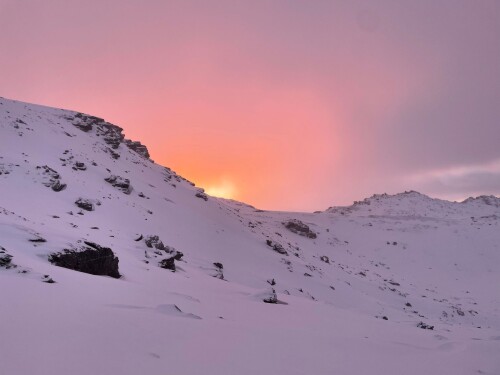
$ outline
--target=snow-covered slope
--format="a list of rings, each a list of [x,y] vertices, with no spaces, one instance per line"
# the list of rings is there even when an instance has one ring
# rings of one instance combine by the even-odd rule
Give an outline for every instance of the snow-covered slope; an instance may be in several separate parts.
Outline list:
[[[124,139],[121,129],[99,118],[0,98],[0,332],[1,374],[368,374],[500,374],[500,199],[493,197],[472,198],[460,203],[437,200],[415,192],[393,195],[377,195],[348,207],[331,208],[319,213],[267,212],[241,203],[210,197],[176,173],[151,161],[146,146]],[[57,266],[65,264],[97,275]],[[86,252],[88,258],[73,258]]]

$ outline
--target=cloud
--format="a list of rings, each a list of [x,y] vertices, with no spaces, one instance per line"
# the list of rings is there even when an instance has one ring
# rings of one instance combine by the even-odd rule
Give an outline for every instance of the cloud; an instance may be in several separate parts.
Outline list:
[[[485,195],[499,195],[500,189],[500,159],[482,165],[462,166],[446,169],[429,171],[424,173],[413,175],[408,177],[408,182],[425,192],[431,195],[448,199],[455,199],[459,200],[470,196]]]

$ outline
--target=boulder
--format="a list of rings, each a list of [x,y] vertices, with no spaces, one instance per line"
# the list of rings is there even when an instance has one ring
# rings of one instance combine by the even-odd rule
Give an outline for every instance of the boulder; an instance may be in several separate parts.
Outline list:
[[[218,262],[214,262],[213,264],[215,267],[215,274],[212,276],[219,279],[224,280],[223,267],[222,263]]]
[[[75,205],[84,210],[89,211],[93,211],[94,209],[94,204],[91,200],[82,198],[79,198],[76,202],[75,200]]]
[[[65,249],[61,252],[50,254],[49,261],[54,265],[94,275],[103,275],[115,278],[121,278],[118,267],[119,260],[110,248],[104,247],[92,242],[84,241],[84,245],[73,249]]]
[[[269,292],[267,293],[266,294],[263,299],[263,302],[271,304],[276,304],[278,301],[277,295],[274,289],[275,288],[270,288]]]
[[[72,170],[78,170],[83,171],[87,169],[86,165],[82,162],[75,162],[75,163],[72,168],[74,169]]]
[[[59,192],[65,189],[67,186],[66,184],[62,183],[58,180],[57,180],[53,182],[51,186],[52,190],[56,192]]]
[[[175,258],[173,255],[172,257],[166,258],[161,260],[158,264],[161,268],[167,269],[171,270],[175,272],[176,268],[175,263]]]
[[[161,240],[160,239],[158,235],[147,235],[144,240],[147,247],[152,248],[154,247],[155,248],[159,250],[165,250],[165,246]]]
[[[0,253],[0,267],[2,267],[8,269],[13,267],[14,266],[11,261],[12,261],[13,256],[10,255],[6,253]]]

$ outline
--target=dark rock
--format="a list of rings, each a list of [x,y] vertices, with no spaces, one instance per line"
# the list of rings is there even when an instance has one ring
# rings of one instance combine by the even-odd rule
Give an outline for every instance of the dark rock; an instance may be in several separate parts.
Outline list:
[[[3,254],[0,254],[0,267],[2,267],[8,269],[13,267],[12,260],[13,256],[10,255],[5,253],[1,253]]]
[[[160,240],[159,236],[155,235],[149,235],[144,239],[146,246],[150,248],[154,248],[153,247],[159,250],[165,250],[165,246],[161,240]]]
[[[51,279],[49,275],[44,275],[43,279],[42,281],[46,283],[52,284],[56,282],[52,279],[52,277]]]
[[[266,282],[272,286],[276,285],[275,279],[274,278],[272,279],[266,280],[268,281]]]
[[[407,307],[412,307],[411,303],[408,302],[404,305]]]
[[[141,235],[143,234],[139,235],[139,237],[133,240],[137,242],[142,240],[143,239],[143,235]]]
[[[274,241],[268,239],[267,241],[266,239],[266,244],[274,250],[280,254],[284,255],[288,255],[288,253],[281,244],[278,243]]]
[[[87,211],[93,211],[94,209],[94,204],[91,200],[82,198],[79,198],[75,203],[78,207]]]
[[[387,316],[383,316],[382,319],[384,320],[388,320],[388,317]]]
[[[278,299],[275,291],[272,287],[271,289],[268,296],[266,296],[263,298],[263,302],[271,304],[276,304],[278,301]]]
[[[216,273],[212,276],[219,279],[224,280],[223,267],[222,263],[218,262],[214,262],[213,265],[215,266],[216,270],[215,269]]]
[[[175,260],[180,261],[182,259],[183,255],[183,253],[179,251],[175,250],[170,252],[172,253]],[[166,249],[168,248],[167,246]]]
[[[131,193],[132,189],[132,187],[130,183],[130,180],[119,176],[114,175],[108,176],[110,177],[105,178],[105,181],[109,183],[114,187],[120,190],[127,195]]]
[[[103,136],[104,141],[113,149],[117,149],[124,140],[124,136],[122,133],[123,129],[120,127],[110,123],[104,121],[100,123],[96,128],[96,132],[98,136]]]
[[[200,191],[195,194],[195,196],[198,198],[200,198],[206,201],[208,201],[208,196],[202,191]]]
[[[323,255],[323,256],[320,257],[320,260],[328,264],[330,264],[330,261],[328,256]]]
[[[67,186],[66,184],[62,183],[58,180],[56,180],[52,185],[51,187],[53,191],[58,192],[59,192],[65,189]]]
[[[173,257],[163,259],[160,261],[158,265],[162,268],[171,270],[175,272],[176,268],[175,263],[175,257],[171,256]]]
[[[123,142],[129,148],[145,158],[149,158],[150,156],[146,146],[142,145],[140,142],[136,142],[126,139],[123,133],[123,129],[116,125],[110,123],[101,118],[80,113],[77,113],[73,118],[69,118],[72,122],[74,126],[87,133],[93,129],[97,136],[103,137],[104,142],[111,147],[108,151],[114,159],[118,159],[121,155],[111,150],[112,149],[117,149]]]
[[[116,278],[122,277],[121,276],[118,269],[119,260],[110,248],[104,247],[92,242],[84,241],[85,245],[75,249],[64,249],[62,252],[50,254],[49,261],[54,265],[94,275],[104,275]]]
[[[121,155],[118,153],[114,151],[110,148],[106,148],[106,152],[110,154],[112,157],[112,158],[116,160],[120,158]]]
[[[42,243],[47,242],[46,239],[43,238],[39,236],[36,237],[28,240],[31,242],[38,243]]]
[[[417,325],[417,327],[422,329],[433,330],[434,328],[434,326],[429,325],[421,321]]]
[[[58,192],[62,191],[66,188],[66,184],[62,183],[60,180],[60,176],[58,172],[46,165],[42,166],[37,166],[36,169],[42,170],[42,174],[43,174],[46,180],[43,184],[48,187],[51,187],[53,191]]]
[[[85,132],[88,132],[92,130],[94,125],[104,121],[102,118],[100,118],[93,116],[88,115],[81,113],[77,113],[72,120],[73,120],[73,125]]]
[[[76,162],[73,166],[72,168],[75,170],[78,170],[83,171],[87,169],[86,165],[82,162]]]
[[[128,145],[126,146],[140,155],[148,159],[150,158],[150,155],[146,146],[141,144],[141,142],[128,140],[125,140],[125,144]]]
[[[282,223],[286,228],[292,232],[305,237],[313,239],[317,238],[317,234],[310,229],[309,226],[299,220],[296,219],[292,219]]]

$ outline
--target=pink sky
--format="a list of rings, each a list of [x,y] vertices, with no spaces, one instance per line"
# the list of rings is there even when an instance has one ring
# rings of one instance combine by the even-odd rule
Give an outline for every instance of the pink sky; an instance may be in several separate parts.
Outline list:
[[[457,199],[476,194],[500,194],[500,2],[494,1],[306,1],[142,1],[0,0],[0,96],[81,111],[100,116],[124,128],[127,136],[147,144],[154,160],[169,167],[213,193],[229,196],[263,208],[312,211],[347,203],[378,193],[414,189],[438,197]]]

